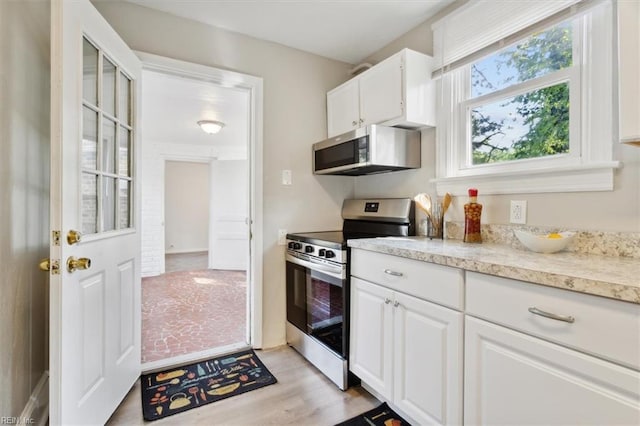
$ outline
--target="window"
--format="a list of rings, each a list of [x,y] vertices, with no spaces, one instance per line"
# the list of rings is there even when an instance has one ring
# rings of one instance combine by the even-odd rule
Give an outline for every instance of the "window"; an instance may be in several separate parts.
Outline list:
[[[81,153],[82,181],[81,190],[82,200],[81,204],[82,226],[81,232],[86,235],[99,234],[114,231],[126,230],[133,227],[133,178],[132,173],[133,139],[132,104],[133,100],[132,81],[117,64],[113,63],[105,54],[84,36],[83,41],[83,123]]]
[[[484,2],[483,9],[463,10],[434,29],[435,43],[442,43],[439,55],[437,44],[434,48],[441,62],[440,112],[437,126],[438,162],[436,183],[440,192],[464,193],[471,177],[484,193],[554,192],[613,189],[613,169],[618,164],[611,161],[613,134],[613,61],[611,57],[613,17],[609,2],[599,2],[599,6],[586,9],[579,4],[569,9],[547,11],[537,22],[527,22],[532,10],[513,11],[515,22],[521,22],[521,28],[504,27],[497,40],[495,35],[483,35],[484,27],[474,28],[481,33],[473,36],[469,29],[455,30],[469,19],[484,21],[478,12],[491,16],[492,8],[519,7],[518,2]],[[474,46],[476,36],[486,44]],[[496,31],[490,23],[485,23],[488,31]],[[524,3],[529,8],[536,7],[534,2]],[[471,2],[472,8],[483,2]]]

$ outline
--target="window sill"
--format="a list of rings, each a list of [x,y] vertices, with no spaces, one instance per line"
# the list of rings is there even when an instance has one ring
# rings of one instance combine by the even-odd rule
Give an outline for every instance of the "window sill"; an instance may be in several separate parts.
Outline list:
[[[468,176],[461,176],[438,178],[429,181],[436,184],[438,196],[447,193],[457,196],[466,195],[469,187],[478,188],[481,193],[489,195],[495,194],[549,193],[600,191],[612,191],[614,170],[620,167],[622,163],[615,161],[587,165],[526,171],[527,170]]]

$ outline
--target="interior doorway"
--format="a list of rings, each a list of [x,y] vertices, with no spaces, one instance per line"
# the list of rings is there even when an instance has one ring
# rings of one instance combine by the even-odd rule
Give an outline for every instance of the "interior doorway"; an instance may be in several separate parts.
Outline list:
[[[257,302],[260,298],[260,259],[253,256],[260,219],[259,202],[256,189],[260,184],[256,149],[257,102],[261,97],[261,80],[242,84],[237,74],[142,54],[142,60],[148,59],[143,75],[143,138],[142,157],[143,215],[142,258],[143,292],[143,370],[150,370],[199,359],[246,346],[260,347],[260,316]],[[215,135],[206,135],[195,123],[202,119],[215,119],[226,123],[223,131]],[[222,81],[233,74],[234,85]],[[203,78],[202,69],[211,72],[210,78]],[[167,65],[176,65],[172,72],[167,72]],[[152,339],[144,335],[152,332],[156,334]],[[194,75],[192,68],[200,69]]]

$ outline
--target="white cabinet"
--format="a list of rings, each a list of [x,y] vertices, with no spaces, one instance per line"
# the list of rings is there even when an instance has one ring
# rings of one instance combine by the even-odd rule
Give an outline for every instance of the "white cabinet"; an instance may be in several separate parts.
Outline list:
[[[408,49],[404,49],[327,93],[327,121],[329,138],[370,124],[381,124],[411,128],[417,128],[435,125],[435,87],[431,79],[432,59],[428,56]]]
[[[465,425],[486,425],[541,424],[548,425],[640,425],[640,351],[640,307],[634,304],[477,273],[466,272],[466,288],[464,409]]]
[[[351,289],[350,369],[371,389],[401,412],[420,424],[460,424],[462,420],[462,313],[402,292],[352,276]],[[375,266],[398,275],[414,267],[409,260],[381,254],[383,262]],[[423,289],[429,291],[429,270],[431,265],[419,261],[423,266]],[[352,258],[364,257],[366,263],[368,252],[353,249]],[[361,260],[354,263],[353,274],[359,274]],[[403,261],[412,265],[407,268],[402,266]],[[388,258],[392,263],[384,263]]]
[[[494,324],[467,316],[465,322],[465,395],[464,420],[467,425],[635,425],[640,424],[640,374],[636,371]]]
[[[620,138],[622,142],[629,142],[640,146],[640,25],[640,3],[636,1],[617,1],[618,13],[619,47],[619,63],[617,68],[619,75],[619,90]]]

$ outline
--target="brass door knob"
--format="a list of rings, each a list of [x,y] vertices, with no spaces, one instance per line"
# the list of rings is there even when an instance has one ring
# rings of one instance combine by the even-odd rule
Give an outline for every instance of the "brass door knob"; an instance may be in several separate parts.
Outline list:
[[[77,270],[83,270],[91,268],[91,260],[88,258],[76,258],[72,256],[67,259],[67,269],[69,272],[73,272]]]
[[[72,245],[77,243],[81,241],[81,233],[78,231],[73,230],[69,230],[68,234],[67,235],[67,241],[69,245]]]
[[[53,275],[59,273],[59,263],[57,260],[51,261],[51,259],[47,258],[40,260],[39,267],[40,271],[51,271]]]

